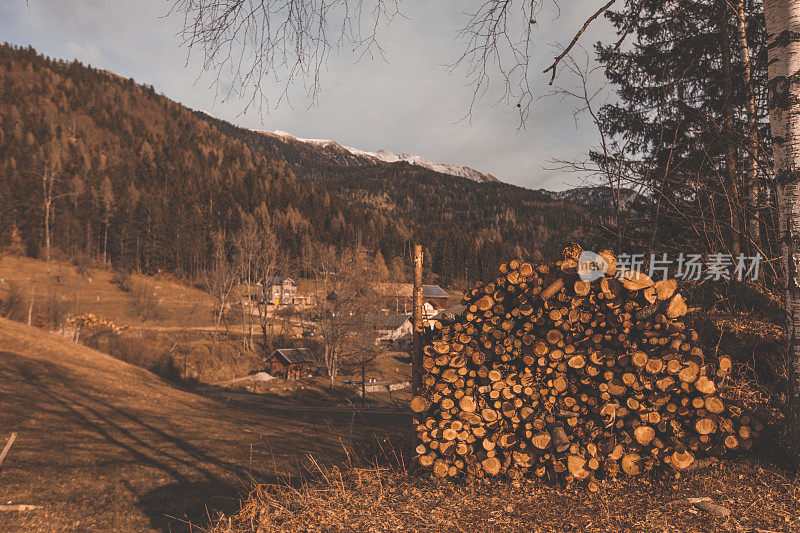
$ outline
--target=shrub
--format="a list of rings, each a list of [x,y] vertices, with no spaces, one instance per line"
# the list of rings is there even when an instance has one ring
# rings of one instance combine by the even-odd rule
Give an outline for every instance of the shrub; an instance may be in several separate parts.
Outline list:
[[[242,351],[238,343],[220,341],[212,342],[206,338],[202,340],[191,340],[190,336],[144,331],[140,334],[123,333],[117,334],[107,330],[93,332],[81,339],[82,343],[127,363],[144,368],[164,378],[177,382],[198,382],[211,383],[245,375],[255,370],[261,369],[259,360],[254,353]]]
[[[118,269],[113,272],[112,283],[117,284],[122,291],[127,292],[131,291],[133,287],[130,271],[122,269]]]
[[[152,286],[146,283],[141,282],[139,283],[134,283],[129,293],[131,307],[134,314],[143,324],[149,320],[158,320],[162,315],[162,309],[157,297],[154,292]]]
[[[23,291],[18,283],[11,281],[5,299],[0,300],[0,315],[11,320],[24,321],[27,315],[27,307],[28,299],[23,295]]]
[[[170,343],[164,338],[156,333],[133,336],[116,334],[107,330],[103,330],[84,337],[83,343],[90,347],[108,354],[115,358],[130,364],[144,368],[165,378],[175,380],[180,379],[180,374],[172,354]]]

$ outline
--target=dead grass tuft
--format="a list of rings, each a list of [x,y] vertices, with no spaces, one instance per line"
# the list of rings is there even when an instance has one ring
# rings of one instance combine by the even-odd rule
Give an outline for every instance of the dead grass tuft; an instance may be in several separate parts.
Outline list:
[[[800,531],[800,483],[787,477],[774,467],[743,461],[727,461],[676,480],[664,478],[629,479],[601,482],[601,490],[595,494],[580,490],[567,490],[530,481],[466,485],[421,477],[397,468],[379,467],[320,468],[316,478],[299,485],[262,485],[255,488],[236,515],[220,518],[211,530],[216,533],[322,531],[522,531],[530,532],[571,531],[579,532],[654,531],[750,531],[757,529],[776,531]],[[693,507],[686,498],[708,496],[715,502],[731,510],[731,519],[722,520]]]
[[[412,457],[398,450],[410,450],[406,437],[394,436],[360,442],[348,454],[347,466],[322,464],[309,457],[313,469],[293,482],[255,486],[236,515],[219,517],[210,529],[211,533],[390,531],[523,531],[527,532],[718,531],[800,531],[800,480],[791,478],[775,465],[754,460],[732,459],[674,478],[668,475],[600,481],[600,492],[592,493],[580,488],[565,488],[533,480],[514,482],[494,480],[470,484],[436,479],[417,467]],[[693,507],[687,498],[708,497],[731,511],[731,518],[723,520]]]

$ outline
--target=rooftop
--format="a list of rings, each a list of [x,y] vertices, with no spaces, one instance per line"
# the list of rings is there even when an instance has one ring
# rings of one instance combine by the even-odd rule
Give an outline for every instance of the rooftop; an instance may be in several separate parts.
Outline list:
[[[411,314],[401,314],[399,315],[392,315],[388,317],[385,324],[383,329],[390,330],[394,330],[400,327],[407,321],[411,320]]]
[[[273,356],[283,359],[286,364],[293,364],[305,362],[311,362],[313,359],[313,355],[309,349],[305,348],[285,348],[283,349],[277,349],[273,352]]]
[[[408,298],[413,298],[413,284],[409,283],[381,283],[378,287],[378,291],[385,295]],[[436,298],[445,298],[450,297],[448,293],[438,285],[423,285],[423,297]]]
[[[283,285],[286,281],[291,285],[297,285],[291,278],[286,277],[274,276],[271,277],[267,278],[267,284],[270,286],[279,285]]]

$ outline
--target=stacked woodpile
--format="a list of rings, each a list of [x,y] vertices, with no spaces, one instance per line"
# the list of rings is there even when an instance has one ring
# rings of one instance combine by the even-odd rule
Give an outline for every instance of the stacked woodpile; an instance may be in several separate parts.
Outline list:
[[[678,471],[688,468],[700,457],[723,455],[727,450],[748,449],[762,427],[717,394],[732,368],[728,356],[711,357],[700,348],[698,334],[681,320],[688,310],[674,279],[655,282],[644,274],[617,269],[614,253],[602,250],[592,268],[602,267],[605,276],[590,282],[579,270],[590,265],[579,263],[581,248],[574,244],[565,250],[563,259],[553,264],[533,265],[515,260],[501,266],[498,278],[466,292],[462,315],[434,323],[433,340],[424,349],[424,389],[412,399],[420,463],[439,477],[462,476],[473,478],[502,475],[512,479],[535,476],[586,482],[596,491],[595,479],[623,474],[634,476],[666,464]]]
[[[89,313],[87,314],[69,317],[62,325],[60,329],[61,334],[73,340],[73,342],[78,342],[82,332],[87,329],[94,332],[105,331],[109,331],[115,334],[119,334],[126,328],[118,326],[108,320],[93,314]]]
[[[116,332],[121,331],[126,328],[118,326],[105,318],[90,313],[70,317],[65,321],[65,326],[80,329],[84,328],[103,329],[107,329]]]

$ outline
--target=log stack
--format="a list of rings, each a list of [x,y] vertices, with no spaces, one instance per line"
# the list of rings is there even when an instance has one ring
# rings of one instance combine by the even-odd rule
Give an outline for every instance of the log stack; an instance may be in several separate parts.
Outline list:
[[[593,491],[597,489],[596,479],[624,474],[632,477],[665,465],[679,472],[691,467],[699,457],[723,455],[727,450],[748,449],[763,427],[717,393],[730,373],[731,361],[727,356],[708,357],[700,347],[698,334],[681,320],[688,310],[675,279],[655,282],[642,273],[617,269],[615,255],[609,249],[599,252],[604,277],[588,282],[579,273],[580,246],[571,245],[556,263],[536,265],[515,260],[500,266],[500,276],[488,283],[479,283],[465,294],[463,314],[435,322],[431,340],[424,348],[424,387],[411,401],[418,438],[418,461],[439,477],[483,478],[490,476],[556,478],[572,483],[584,480]]]

